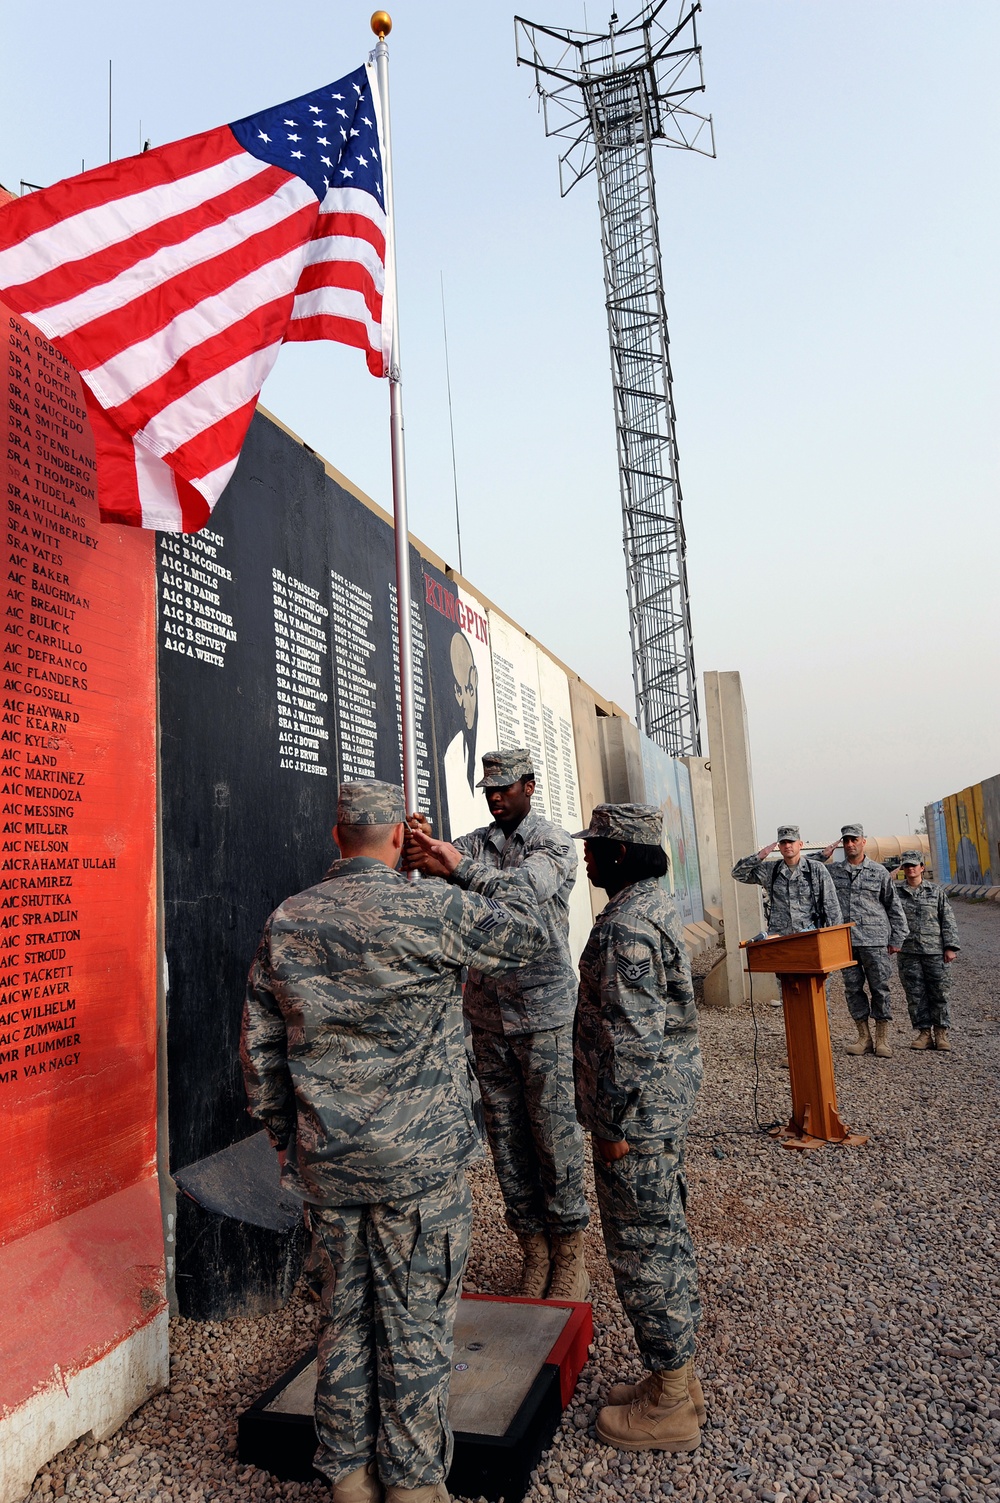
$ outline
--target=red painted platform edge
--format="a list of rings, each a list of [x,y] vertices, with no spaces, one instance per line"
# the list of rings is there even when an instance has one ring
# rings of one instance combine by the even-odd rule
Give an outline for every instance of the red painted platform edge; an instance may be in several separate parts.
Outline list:
[[[559,1300],[534,1299],[518,1296],[502,1296],[485,1293],[463,1293],[462,1299],[491,1301],[498,1303],[518,1303],[568,1308],[572,1313],[545,1361],[547,1365],[555,1365],[559,1368],[561,1405],[564,1410],[570,1402],[587,1359],[593,1338],[593,1325],[592,1308],[589,1302],[574,1302]]]
[[[158,1185],[154,1175],[0,1248],[0,1416],[22,1405],[33,1395],[91,1366],[159,1315],[165,1307],[164,1256]]]

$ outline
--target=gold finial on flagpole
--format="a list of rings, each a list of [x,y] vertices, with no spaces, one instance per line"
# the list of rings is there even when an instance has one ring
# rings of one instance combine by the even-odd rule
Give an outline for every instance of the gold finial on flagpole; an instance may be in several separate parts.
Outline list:
[[[373,32],[381,41],[392,31],[392,21],[387,11],[380,10],[373,13],[370,24]]]

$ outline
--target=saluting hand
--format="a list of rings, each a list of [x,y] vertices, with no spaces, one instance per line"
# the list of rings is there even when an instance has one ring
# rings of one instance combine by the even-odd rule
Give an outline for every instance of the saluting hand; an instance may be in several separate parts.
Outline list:
[[[842,839],[823,847],[820,854],[823,861],[829,861],[836,849],[842,846]]]
[[[773,842],[757,853],[757,860],[765,860],[771,853],[777,849],[777,842]]]

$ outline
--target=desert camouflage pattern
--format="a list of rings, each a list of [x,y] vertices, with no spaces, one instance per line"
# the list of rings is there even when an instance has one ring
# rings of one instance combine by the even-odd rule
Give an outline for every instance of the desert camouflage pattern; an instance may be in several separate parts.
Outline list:
[[[774,934],[789,934],[839,924],[843,921],[836,891],[829,874],[829,869],[819,862],[804,857],[792,868],[782,860],[760,860],[755,854],[739,859],[732,869],[732,877],[741,883],[760,886],[764,891],[767,931]]]
[[[314,1256],[322,1287],[322,1318],[319,1340],[315,1419],[319,1446],[314,1463],[333,1483],[374,1458],[383,1484],[411,1489],[443,1481],[450,1467],[453,1443],[446,1419],[454,1324],[469,1244],[472,1215],[471,1197],[462,1170],[414,1200],[382,1204],[311,1208]]]
[[[624,803],[620,804],[599,804],[594,807],[587,829],[576,834],[575,839],[608,839],[631,844],[662,846],[662,811],[658,806]]]
[[[240,1052],[251,1115],[264,1124],[277,1148],[287,1147],[282,1186],[310,1202],[341,1206],[399,1200],[418,1195],[452,1177],[458,1168],[480,1154],[472,1116],[461,1015],[460,975],[463,965],[475,965],[482,974],[520,969],[542,955],[548,941],[529,884],[513,888],[500,901],[438,881],[412,883],[374,858],[356,857],[334,862],[323,882],[287,900],[269,918],[248,979]]]
[[[620,1301],[634,1331],[641,1358],[649,1370],[676,1370],[694,1356],[696,1335],[701,1319],[697,1266],[686,1218],[687,1184],[683,1167],[683,1133],[679,1139],[666,1141],[662,1153],[631,1152],[608,1165],[594,1155],[595,1185],[604,1240]]]
[[[472,960],[463,1003],[472,1027],[518,1035],[559,1027],[572,1020],[576,999],[576,978],[569,950],[569,902],[578,867],[577,851],[567,833],[531,810],[507,838],[495,823],[452,841],[463,857],[450,880],[467,891],[505,902],[514,891],[525,894],[537,904],[549,938],[545,952],[515,971],[491,975]]]
[[[860,863],[834,862],[824,868],[834,883],[844,923],[853,923],[852,944],[855,949],[891,946],[901,947],[908,932],[906,919],[899,898],[899,885],[882,864],[873,862],[866,856]]]
[[[960,948],[958,930],[953,911],[947,895],[939,884],[925,880],[915,887],[909,887],[905,882],[897,884],[897,892],[909,931],[901,946],[903,954],[920,954],[940,956],[945,949],[956,950]]]
[[[589,1213],[584,1184],[584,1142],[574,1108],[572,1025],[527,1034],[511,1034],[472,1028],[472,1042],[488,1141],[506,1207],[506,1223],[520,1236],[543,1233],[565,1237],[588,1226]]]
[[[523,779],[534,779],[533,757],[528,748],[510,748],[484,754],[482,759],[483,777],[475,786],[485,789],[496,787],[507,787]]]
[[[884,947],[861,947],[853,945],[855,964],[841,973],[848,1010],[853,1019],[871,1018],[876,1021],[891,1020],[892,1014],[889,982],[892,970],[891,958]],[[868,992],[864,989],[867,982]]]
[[[941,953],[935,954],[904,950],[897,957],[898,974],[906,997],[908,1013],[912,1027],[917,1030],[946,1029],[951,1027],[949,1001],[951,982],[951,965],[945,962]]]
[[[594,1153],[595,1182],[605,1244],[621,1303],[632,1324],[644,1362],[651,1370],[680,1368],[692,1355],[701,1314],[694,1252],[686,1222],[685,1135],[702,1077],[693,987],[680,922],[672,902],[655,879],[634,883],[612,898],[598,918],[581,958],[574,1058],[578,1118],[599,1139],[629,1142],[629,1154],[607,1165]]]
[[[339,789],[337,812],[337,822],[344,825],[394,825],[404,822],[406,817],[403,790],[399,785],[372,779],[342,783]]]

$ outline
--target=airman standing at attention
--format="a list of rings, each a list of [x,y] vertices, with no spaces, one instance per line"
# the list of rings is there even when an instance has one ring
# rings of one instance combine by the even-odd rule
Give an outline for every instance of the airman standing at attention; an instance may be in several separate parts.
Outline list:
[[[596,1189],[605,1244],[620,1301],[632,1325],[647,1373],[639,1383],[615,1385],[596,1421],[597,1435],[608,1444],[626,1450],[693,1451],[698,1445],[705,1414],[703,1393],[693,1370],[695,1339],[701,1316],[696,1263],[685,1214],[687,1190],[684,1162],[686,1130],[702,1077],[693,986],[679,918],[659,879],[667,870],[660,808],[636,804],[601,805],[594,809],[588,829],[581,833],[589,879],[609,894],[582,955],[574,1051],[577,1110],[580,1121],[592,1137]]]
[[[900,980],[906,995],[910,1021],[916,1032],[910,1047],[916,1050],[936,1049],[950,1052],[949,1027],[950,966],[959,953],[958,929],[948,897],[938,884],[925,881],[923,860],[920,852],[908,851],[900,858],[905,880],[896,887],[910,929],[897,958]]]
[[[573,1105],[572,1036],[577,984],[569,949],[569,901],[577,870],[577,855],[570,836],[531,809],[535,785],[531,754],[526,748],[515,748],[485,754],[481,782],[493,822],[451,842],[432,842],[412,863],[428,876],[440,876],[466,890],[503,899],[511,890],[526,889],[537,903],[548,932],[547,950],[520,970],[496,977],[472,965],[464,996],[489,1143],[510,1226],[520,1241],[524,1257],[519,1293],[525,1296],[585,1300],[591,1286],[584,1260],[584,1230],[590,1220],[584,1185],[583,1137]],[[416,816],[411,823],[427,831],[426,822]]]
[[[445,1503],[453,1440],[446,1419],[454,1321],[468,1249],[472,1210],[464,1165],[481,1155],[472,1115],[461,1016],[461,969],[469,963],[485,974],[521,968],[543,953],[548,941],[529,886],[507,892],[503,902],[439,883],[411,883],[396,872],[406,832],[402,789],[389,783],[367,781],[341,784],[334,835],[342,854],[321,883],[283,902],[268,920],[248,981],[240,1052],[251,1115],[263,1123],[283,1158],[282,1187],[309,1204],[313,1264],[323,1279],[315,1419],[319,1445],[314,1464],[333,1483],[332,1503]]]
[[[870,860],[865,853],[866,841],[861,823],[842,826],[841,838],[846,860],[826,866],[836,890],[844,922],[853,924],[851,939],[855,963],[842,973],[848,1009],[857,1029],[857,1039],[845,1049],[851,1056],[873,1053],[880,1058],[892,1057],[889,1030],[892,1019],[889,980],[891,973],[890,956],[899,952],[908,931],[898,893],[898,887],[885,867]],[[818,858],[829,863],[838,842],[825,847]],[[869,1017],[875,1022],[875,1039],[871,1036]],[[871,998],[865,991],[866,980]]]

